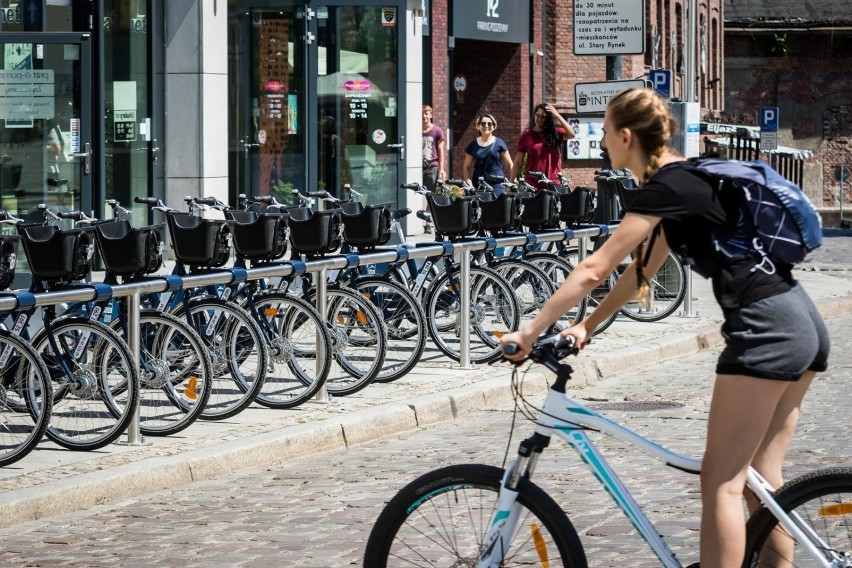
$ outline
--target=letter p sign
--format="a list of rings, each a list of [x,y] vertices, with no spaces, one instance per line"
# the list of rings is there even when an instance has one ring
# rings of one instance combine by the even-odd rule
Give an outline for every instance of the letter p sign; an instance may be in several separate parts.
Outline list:
[[[761,107],[759,114],[759,125],[761,131],[772,132],[778,132],[779,109],[776,107]]]
[[[671,97],[671,70],[651,70],[649,76],[650,81],[653,89],[656,92],[663,98],[668,99]]]
[[[487,9],[486,16],[492,18],[498,18],[500,17],[497,11],[499,3],[499,0],[487,0]]]

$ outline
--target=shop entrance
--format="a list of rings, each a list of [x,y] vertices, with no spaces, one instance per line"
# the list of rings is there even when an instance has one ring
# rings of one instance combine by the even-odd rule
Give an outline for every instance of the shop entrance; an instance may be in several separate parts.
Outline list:
[[[56,212],[77,209],[92,211],[92,188],[93,158],[91,128],[91,47],[89,34],[61,33],[0,33],[0,48],[2,55],[0,74],[1,91],[0,100],[0,207],[18,216],[33,220],[42,220],[37,207],[42,202]]]
[[[232,201],[240,193],[259,195],[271,193],[288,203],[291,190],[310,191],[325,189],[338,196],[344,184],[352,184],[370,203],[389,202],[397,204],[405,157],[403,129],[399,122],[404,98],[398,63],[402,59],[398,19],[404,8],[370,5],[366,1],[341,1],[336,5],[259,6],[260,2],[231,12],[229,41],[230,53],[230,184]]]

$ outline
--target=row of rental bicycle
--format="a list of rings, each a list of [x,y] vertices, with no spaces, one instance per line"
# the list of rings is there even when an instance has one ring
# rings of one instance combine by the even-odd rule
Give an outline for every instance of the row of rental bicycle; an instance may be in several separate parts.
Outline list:
[[[400,222],[411,210],[393,210],[389,204],[361,204],[357,191],[346,186],[341,200],[323,192],[292,195],[294,205],[282,205],[273,196],[241,197],[240,208],[231,208],[213,198],[186,198],[187,211],[174,210],[155,198],[135,198],[165,216],[165,223],[132,227],[129,210],[112,200],[113,220],[95,220],[78,211],[58,213],[39,205],[43,222],[31,223],[0,211],[0,223],[18,234],[0,234],[0,289],[6,290],[13,280],[19,246],[25,252],[33,280],[29,291],[3,292],[0,335],[0,466],[22,459],[44,436],[70,450],[91,450],[110,444],[125,432],[135,415],[142,435],[163,436],[181,432],[196,420],[222,420],[233,416],[254,402],[269,408],[291,409],[323,392],[337,397],[357,392],[374,382],[391,382],[405,375],[421,360],[428,338],[440,352],[453,360],[486,363],[500,358],[499,338],[532,317],[571,271],[579,250],[568,241],[594,211],[593,191],[585,187],[569,191],[514,191],[497,196],[483,179],[477,189],[442,182],[458,194],[432,194],[416,183],[404,186],[426,197],[430,210],[416,213],[436,226],[436,242],[406,246]],[[555,326],[568,327],[594,307],[597,296],[591,295],[567,313]],[[464,268],[457,262],[459,243],[474,239],[483,244]],[[126,284],[139,285],[138,306],[113,291]],[[172,247],[173,270],[162,275],[167,233]],[[67,301],[66,295],[84,287],[91,299]],[[103,282],[92,282],[93,257],[103,268]],[[431,246],[430,257],[411,253],[417,246]],[[519,245],[497,246],[509,234]],[[386,246],[394,234],[404,246]],[[593,232],[604,236],[608,227],[600,226]],[[56,301],[36,301],[45,294]],[[258,267],[270,276],[256,277]]]

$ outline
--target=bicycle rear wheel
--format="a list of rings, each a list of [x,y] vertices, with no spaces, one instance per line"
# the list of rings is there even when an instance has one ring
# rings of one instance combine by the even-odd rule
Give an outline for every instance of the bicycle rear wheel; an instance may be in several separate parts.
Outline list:
[[[794,513],[821,541],[818,546],[823,551],[827,561],[838,561],[837,566],[852,566],[852,468],[835,468],[810,473],[789,482],[774,493],[774,498],[785,512]],[[763,506],[749,520],[747,526],[747,550],[743,566],[749,568],[768,566],[806,567],[818,565],[786,531],[770,511]]]
[[[475,566],[494,516],[504,471],[493,466],[466,464],[439,469],[426,474],[407,485],[389,502],[376,521],[367,543],[363,567],[368,568],[384,568],[391,566]],[[571,522],[559,506],[544,491],[527,479],[521,479],[517,501],[522,508],[518,525],[511,542],[496,544],[508,548],[502,566],[563,566],[571,568],[583,568],[587,565],[581,542]]]
[[[136,366],[128,348],[120,336],[101,323],[74,317],[57,319],[50,324],[52,336],[56,345],[55,351],[45,328],[41,329],[32,340],[32,345],[45,362],[54,385],[54,404],[47,436],[56,443],[71,450],[89,450],[101,448],[118,439],[128,426],[138,403],[140,384]]]
[[[52,406],[52,389],[48,371],[38,354],[21,338],[2,332],[0,336],[0,468],[18,461],[31,452],[42,438],[49,423]]]

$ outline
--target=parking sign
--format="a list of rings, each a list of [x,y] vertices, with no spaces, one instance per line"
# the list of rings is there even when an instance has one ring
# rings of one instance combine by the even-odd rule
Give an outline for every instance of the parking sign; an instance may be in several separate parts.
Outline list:
[[[666,99],[671,99],[671,70],[651,70],[649,76],[652,88],[661,96]]]
[[[759,113],[759,126],[761,131],[772,132],[778,132],[779,109],[776,107],[761,107]]]

